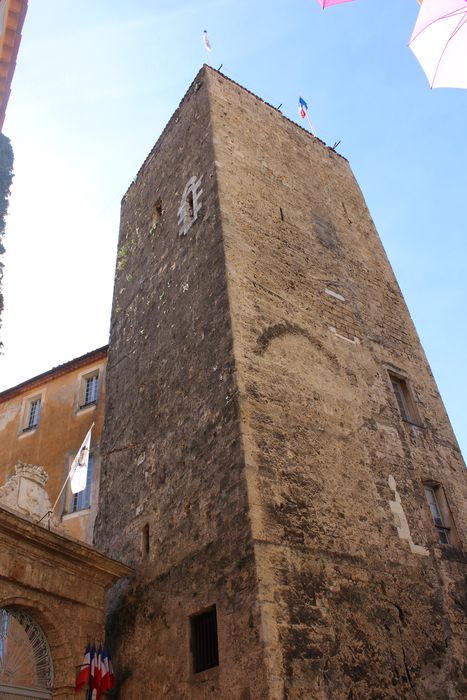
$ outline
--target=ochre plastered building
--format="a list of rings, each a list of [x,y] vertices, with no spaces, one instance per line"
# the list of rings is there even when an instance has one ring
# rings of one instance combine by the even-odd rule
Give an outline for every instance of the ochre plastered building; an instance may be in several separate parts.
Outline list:
[[[15,467],[19,462],[43,467],[48,475],[46,487],[51,503],[55,502],[66,479],[73,459],[78,451],[89,428],[94,424],[92,432],[89,480],[86,490],[73,496],[68,486],[64,491],[55,510],[70,536],[92,544],[94,522],[97,510],[100,463],[100,441],[104,415],[105,373],[108,346],[104,346],[28,380],[0,393],[0,487],[15,474]]]
[[[123,200],[108,366],[99,509],[95,531],[97,548],[139,568],[135,582],[112,593],[113,643],[121,673],[120,699],[233,700],[461,700],[465,695],[464,571],[467,528],[465,466],[417,334],[361,193],[346,160],[251,93],[206,66],[199,73]]]

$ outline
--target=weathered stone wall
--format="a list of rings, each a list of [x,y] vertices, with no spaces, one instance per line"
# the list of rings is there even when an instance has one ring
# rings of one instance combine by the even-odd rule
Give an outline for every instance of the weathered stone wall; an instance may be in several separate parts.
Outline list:
[[[140,697],[319,700],[408,698],[450,700],[463,697],[462,572],[467,521],[465,510],[466,481],[463,461],[409,315],[360,192],[346,161],[253,95],[207,67],[201,71],[123,200],[110,346],[100,512],[96,529],[96,544],[106,552],[139,567],[135,585],[113,591],[109,629],[118,660],[127,667],[120,679],[120,698]],[[215,603],[218,609],[220,666],[205,673],[192,674],[189,644],[189,615]],[[443,484],[457,532],[451,531],[453,546],[440,546],[424,495],[424,480]],[[388,371],[405,376],[413,392],[418,425],[401,419]],[[199,183],[191,204],[196,220],[187,228],[180,202],[189,182]],[[143,528],[149,527],[149,552],[141,548]]]
[[[140,568],[134,586],[113,593],[109,623],[110,641],[124,670],[119,679],[121,698],[242,698],[266,698],[255,573],[241,441],[222,235],[219,212],[206,77],[201,71],[123,200],[107,377],[106,420],[104,430],[100,512],[95,526],[97,547]],[[193,674],[189,643],[189,616],[215,603],[217,610],[220,666],[203,673]],[[192,205],[197,218],[187,231],[180,208],[185,186],[193,179],[198,185]],[[142,551],[142,531],[149,526],[149,552]]]
[[[249,92],[209,70],[215,154],[227,268],[249,499],[260,585],[259,590],[272,698],[306,699],[381,698],[465,698],[463,615],[465,600],[462,575],[467,521],[465,506],[467,484],[464,464],[434,381],[401,294],[361,194],[346,161]],[[439,545],[422,486],[427,479],[443,485],[460,538],[450,547]],[[402,421],[387,370],[406,376],[412,388],[420,426]]]

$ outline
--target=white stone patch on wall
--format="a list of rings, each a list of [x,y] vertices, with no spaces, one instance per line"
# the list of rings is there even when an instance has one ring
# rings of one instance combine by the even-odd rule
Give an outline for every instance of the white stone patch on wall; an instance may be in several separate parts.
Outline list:
[[[345,302],[345,298],[340,294],[339,294],[328,288],[325,288],[324,293],[339,300],[343,302]]]
[[[179,236],[185,236],[193,224],[197,219],[201,206],[201,196],[203,192],[201,186],[202,176],[198,178],[193,175],[188,181],[185,186],[178,212]]]
[[[16,420],[20,412],[20,405],[12,401],[9,405],[8,402],[2,406],[2,411],[0,414],[0,431],[6,428],[10,422]]]
[[[350,337],[346,336],[338,333],[335,327],[329,326],[328,327],[329,331],[338,338],[346,341],[355,345],[357,345],[361,342],[359,340],[356,336]]]
[[[401,502],[401,498],[398,492],[395,480],[393,476],[389,474],[388,481],[389,486],[395,495],[395,501],[389,501],[390,508],[393,514],[399,538],[408,542],[410,549],[412,553],[424,556],[429,556],[429,550],[423,546],[414,543],[411,535],[409,525]]]

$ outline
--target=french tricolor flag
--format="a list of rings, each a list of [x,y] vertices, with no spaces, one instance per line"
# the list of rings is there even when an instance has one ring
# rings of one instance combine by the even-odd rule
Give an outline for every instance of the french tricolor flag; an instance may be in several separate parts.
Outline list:
[[[116,683],[111,661],[109,655],[108,649],[104,646],[101,652],[101,689],[103,693],[115,687]]]
[[[101,685],[102,667],[101,648],[95,654],[93,659],[91,663],[91,673],[90,671],[91,679],[89,696],[89,700],[100,700],[101,694]]]
[[[298,112],[301,118],[305,118],[307,115],[308,110],[308,106],[304,99],[301,97],[299,97],[299,103]]]
[[[301,97],[299,97],[299,104],[298,111],[299,115],[302,119],[306,118],[309,124],[312,134],[315,135],[315,129],[313,125],[309,116],[308,110],[308,106],[305,100]]]
[[[83,688],[88,686],[90,677],[91,655],[91,647],[89,643],[86,648],[82,663],[76,679],[75,686],[75,691],[77,692]]]

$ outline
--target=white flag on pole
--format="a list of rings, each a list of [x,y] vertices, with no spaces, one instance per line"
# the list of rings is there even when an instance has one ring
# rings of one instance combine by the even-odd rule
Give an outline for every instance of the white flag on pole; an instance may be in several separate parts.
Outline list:
[[[211,45],[209,39],[208,34],[206,30],[204,30],[203,33],[203,41],[205,48],[208,53],[210,53],[212,49],[211,50]]]
[[[69,475],[70,479],[70,485],[72,493],[77,493],[86,489],[86,485],[90,447],[92,426],[91,426],[71,466]]]

